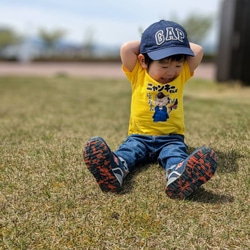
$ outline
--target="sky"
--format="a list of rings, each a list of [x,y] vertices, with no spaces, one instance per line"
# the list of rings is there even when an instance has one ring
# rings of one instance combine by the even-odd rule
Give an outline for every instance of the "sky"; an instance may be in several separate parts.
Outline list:
[[[30,37],[36,36],[41,28],[51,31],[60,29],[65,31],[65,39],[71,42],[79,43],[83,43],[90,39],[96,43],[106,45],[120,45],[128,41],[140,39],[140,30],[143,30],[151,24],[160,20],[160,19],[171,20],[176,17],[180,20],[185,20],[186,17],[197,14],[204,16],[212,15],[215,19],[215,23],[210,34],[207,38],[208,42],[214,43],[218,34],[218,22],[216,23],[220,11],[222,0],[211,0],[207,1],[193,0],[127,0],[125,1],[113,0],[20,0],[2,0],[0,3],[0,27],[6,27],[11,28],[18,33]]]

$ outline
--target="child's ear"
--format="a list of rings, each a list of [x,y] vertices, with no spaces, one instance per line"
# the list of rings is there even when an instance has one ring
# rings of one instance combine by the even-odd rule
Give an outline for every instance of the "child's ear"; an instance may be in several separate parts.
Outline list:
[[[147,69],[147,64],[145,62],[145,58],[143,54],[139,54],[138,57],[140,63],[142,67],[142,68]]]

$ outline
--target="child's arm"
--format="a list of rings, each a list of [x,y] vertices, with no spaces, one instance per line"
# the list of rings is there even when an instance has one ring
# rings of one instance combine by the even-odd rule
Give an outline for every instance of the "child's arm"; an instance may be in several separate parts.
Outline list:
[[[200,64],[203,57],[203,49],[200,45],[192,43],[190,43],[190,47],[192,50],[194,54],[194,57],[188,56],[187,61],[191,73],[194,72],[194,71],[199,65]]]
[[[122,45],[120,52],[121,59],[122,63],[127,70],[131,72],[132,72],[136,64],[138,58],[140,47],[140,41],[130,41],[132,42],[128,42]]]

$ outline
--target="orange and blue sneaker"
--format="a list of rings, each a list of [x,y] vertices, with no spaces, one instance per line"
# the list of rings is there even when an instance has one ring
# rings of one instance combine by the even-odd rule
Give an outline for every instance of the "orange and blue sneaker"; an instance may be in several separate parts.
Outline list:
[[[171,167],[171,171],[168,175],[168,179],[166,189],[166,194],[171,198],[178,198],[183,199],[189,196],[194,191],[203,184],[207,182],[214,174],[216,170],[217,166],[217,158],[215,153],[212,149],[205,147],[201,147],[193,152],[187,159],[177,165]]]
[[[112,153],[110,149],[104,140],[100,137],[94,137],[89,140],[85,146],[83,153],[84,160],[87,167],[91,173],[92,173],[100,187],[102,191],[106,192],[110,192],[119,193],[122,189],[122,182],[128,172],[126,171],[122,162],[114,153]]]

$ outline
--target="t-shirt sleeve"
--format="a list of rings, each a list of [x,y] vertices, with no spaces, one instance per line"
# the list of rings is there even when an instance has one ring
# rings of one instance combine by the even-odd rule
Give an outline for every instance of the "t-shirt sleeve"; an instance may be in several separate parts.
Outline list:
[[[189,73],[191,72],[190,71],[189,66],[187,62],[185,62],[183,66],[183,69],[184,73],[183,71],[184,75],[184,83],[186,83],[188,79],[190,79],[192,76],[193,78],[194,72]]]
[[[137,77],[140,63],[139,62],[138,60],[132,72],[128,71],[123,64],[122,68],[123,66],[123,70],[128,79],[131,83],[132,84],[136,82],[137,81]]]

